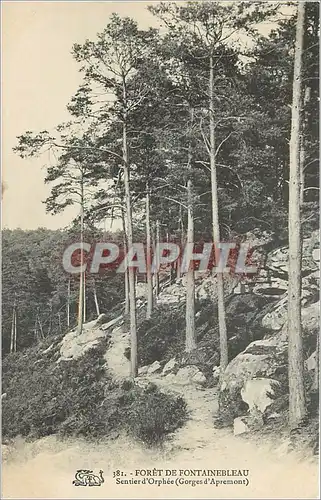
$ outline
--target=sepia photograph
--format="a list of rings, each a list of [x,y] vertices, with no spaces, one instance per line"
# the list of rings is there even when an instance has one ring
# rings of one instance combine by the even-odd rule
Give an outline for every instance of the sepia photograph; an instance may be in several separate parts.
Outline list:
[[[2,86],[1,353],[1,494],[3,499],[320,499],[319,478],[320,313],[319,68],[320,7],[318,1],[207,1],[26,1],[2,1]]]

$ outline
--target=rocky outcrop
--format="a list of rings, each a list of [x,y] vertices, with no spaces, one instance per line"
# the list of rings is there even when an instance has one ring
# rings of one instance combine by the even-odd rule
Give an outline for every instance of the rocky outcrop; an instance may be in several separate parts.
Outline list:
[[[250,405],[247,396],[242,397],[242,390],[244,396],[248,391],[244,388],[255,387],[259,391],[256,397],[257,403],[261,397],[263,401],[267,401],[266,396],[268,391],[271,395],[268,385],[273,380],[274,388],[277,384],[281,392],[287,394],[287,349],[288,345],[287,340],[288,334],[286,320],[286,313],[284,313],[284,323],[282,327],[272,335],[261,340],[255,341],[249,344],[244,351],[237,355],[229,364],[223,376],[220,394],[221,419],[228,425],[233,423],[234,419],[245,414],[248,410]],[[318,331],[320,315],[320,302],[316,302],[302,309],[302,324],[305,341],[305,346],[315,345],[317,331]],[[261,379],[265,382],[254,382]],[[260,412],[264,415],[265,410]]]
[[[85,354],[89,350],[98,345],[102,338],[107,338],[107,332],[118,323],[122,322],[122,315],[105,324],[106,317],[105,315],[101,315],[95,320],[84,324],[82,333],[79,335],[76,328],[65,335],[61,343],[60,350],[60,357],[57,362],[74,360],[79,358]]]
[[[233,424],[233,431],[235,436],[237,436],[246,433],[250,431],[250,428],[248,424],[248,417],[246,416],[242,416],[244,417],[238,417],[234,419]]]
[[[187,366],[179,369],[176,375],[175,376],[175,383],[179,385],[187,385],[191,383],[194,384],[199,385],[203,385],[206,383],[206,379],[202,372],[195,366],[191,365],[192,366]]]
[[[303,275],[318,270],[318,253],[314,251],[317,250],[319,246],[319,231],[314,231],[309,238],[303,239],[302,254],[302,271]],[[281,248],[276,249],[268,254],[266,264],[266,268],[278,275],[285,277],[288,275],[288,247],[286,246]]]
[[[242,398],[241,392],[248,381],[258,378],[271,379],[286,383],[287,373],[287,343],[285,339],[276,335],[270,338],[252,342],[246,349],[230,362],[223,376],[220,392],[220,407],[222,411],[222,418],[226,425],[231,424],[236,417],[244,415],[248,409],[248,406]]]
[[[162,375],[165,376],[177,369],[178,369],[178,363],[175,358],[172,358],[165,364],[162,372]]]
[[[156,361],[150,365],[149,366],[147,370],[147,375],[151,375],[160,372],[162,369],[162,367],[159,361]]]
[[[281,385],[279,382],[273,379],[260,378],[256,378],[247,381],[244,386],[241,390],[241,396],[244,402],[248,405],[250,414],[255,418],[259,415],[263,416],[266,410],[272,403],[274,398],[273,397],[277,388]]]

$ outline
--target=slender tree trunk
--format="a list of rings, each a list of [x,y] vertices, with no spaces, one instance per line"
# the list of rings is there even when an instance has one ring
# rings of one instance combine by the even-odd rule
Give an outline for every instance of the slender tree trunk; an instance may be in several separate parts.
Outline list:
[[[123,157],[124,179],[125,195],[126,205],[127,231],[128,247],[131,248],[133,243],[132,214],[131,199],[129,177],[129,163],[127,137],[127,116],[126,112],[127,106],[127,92],[125,79],[123,79],[123,101],[125,112],[124,110],[123,125]],[[137,331],[136,314],[135,279],[134,267],[129,267],[128,271],[129,283],[129,297],[130,319],[131,347],[131,375],[134,379],[138,374],[137,351]]]
[[[62,334],[62,328],[61,319],[61,315],[59,311],[58,313],[58,325],[60,334]]]
[[[191,352],[196,346],[195,319],[195,278],[194,265],[191,259],[193,253],[194,235],[194,225],[193,202],[193,192],[192,169],[192,147],[191,140],[192,130],[190,130],[190,135],[188,153],[188,163],[187,168],[188,172],[187,191],[188,203],[187,201],[188,208],[187,212],[188,216],[187,229],[187,253],[188,263],[186,289],[186,332],[185,347],[187,352]],[[191,108],[190,112],[191,120],[190,129],[192,128],[193,120],[193,111]]]
[[[40,322],[39,312],[38,310],[37,315],[37,320],[38,322],[40,335],[42,340],[44,340],[45,337],[44,336],[42,325],[41,320]]]
[[[52,303],[50,303],[50,311],[49,322],[47,335],[48,337],[51,333],[52,325]]]
[[[17,352],[17,308],[15,304],[14,311],[14,352]]]
[[[12,314],[11,334],[10,339],[10,353],[13,353],[14,351],[14,344],[15,326],[15,305],[14,303]]]
[[[70,325],[70,304],[71,286],[71,280],[70,276],[68,280],[67,297],[67,327],[69,331]]]
[[[315,360],[316,362],[314,376],[312,387],[312,391],[313,390],[318,392],[319,391],[320,367],[320,332],[317,332],[316,352],[315,354],[316,354]]]
[[[38,328],[37,326],[38,324],[38,319],[36,315],[36,317],[34,329],[34,333],[36,342],[39,342],[40,338],[39,340]]]
[[[179,211],[179,223],[180,243],[180,254],[177,260],[177,273],[176,278],[179,279],[181,278],[181,270],[182,256],[184,241],[184,227],[183,222],[182,207],[180,204]]]
[[[127,268],[124,274],[125,286],[125,309],[124,313],[127,317],[129,314],[129,276]]]
[[[305,135],[307,126],[305,109],[310,99],[310,91],[311,91],[310,87],[306,87],[304,97],[302,115],[302,122],[300,138],[300,204],[302,209],[304,201],[305,174],[305,169],[304,171],[306,154],[305,145]]]
[[[304,368],[302,338],[301,311],[301,278],[302,246],[300,212],[300,153],[299,149],[300,137],[300,119],[302,64],[303,37],[304,31],[305,2],[298,2],[298,15],[297,19],[293,85],[292,112],[291,127],[290,150],[289,200],[289,258],[288,311],[288,351],[289,373],[289,421],[291,429],[297,428],[306,416],[306,408],[304,384]]]
[[[212,204],[212,217],[213,237],[214,249],[220,241],[220,230],[219,225],[218,202],[217,172],[216,159],[215,135],[214,94],[214,64],[213,57],[211,54],[210,61],[209,90],[209,103],[210,135],[210,158],[211,180]],[[220,345],[220,376],[222,377],[228,363],[228,351],[227,334],[224,299],[224,284],[222,272],[217,272],[216,276],[218,308],[218,316]],[[212,277],[215,281],[215,276]]]
[[[84,271],[83,280],[83,289],[84,287],[83,296],[83,323],[87,322],[86,321],[86,274]]]
[[[98,299],[97,294],[97,292],[95,280],[93,280],[93,291],[94,299],[96,310],[97,318],[100,314],[100,311]]]
[[[125,309],[124,313],[126,317],[129,315],[129,281],[128,270],[126,267],[126,270],[124,274],[124,281],[125,303]],[[127,239],[127,233],[125,217],[124,211],[122,208],[121,213],[122,218],[123,234],[123,242],[124,254],[125,256],[128,250]]]
[[[16,352],[17,340],[17,321],[16,302],[16,297],[14,300],[12,316],[11,334],[10,343],[10,353]]]
[[[84,307],[84,273],[83,270],[80,274],[79,290],[78,313],[78,323],[77,330],[79,336],[82,332],[83,327]],[[81,186],[80,215],[80,251],[81,253],[80,264],[82,268],[84,261],[83,243],[84,217],[84,208],[83,204],[84,198],[83,182],[81,179]]]
[[[186,351],[189,352],[196,348],[195,318],[195,275],[193,262],[190,262],[187,272],[186,291],[186,344],[185,342]],[[187,183],[188,195],[188,213],[187,232],[188,258],[190,258],[193,252],[194,234],[194,221],[193,217],[192,194],[192,181],[190,178]]]
[[[146,265],[147,288],[147,306],[146,317],[148,320],[151,316],[153,308],[153,287],[151,267],[152,262],[151,249],[151,238],[150,215],[150,195],[148,183],[146,185],[146,261],[147,267]]]
[[[160,242],[160,225],[159,220],[156,220],[156,230],[155,243],[154,248],[155,248],[156,266],[157,270],[154,275],[155,277],[155,295],[156,299],[158,298],[160,290],[160,282],[159,275],[160,277],[159,260],[159,255],[157,251],[156,250],[157,249]]]
[[[170,285],[172,284],[173,274],[173,265],[171,262],[170,267],[170,277],[169,281]],[[167,228],[166,235],[166,242],[169,243],[169,232]]]

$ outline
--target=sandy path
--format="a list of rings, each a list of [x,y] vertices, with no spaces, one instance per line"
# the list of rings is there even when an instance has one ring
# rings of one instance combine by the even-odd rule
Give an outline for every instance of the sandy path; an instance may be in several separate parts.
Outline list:
[[[83,440],[71,439],[62,442],[51,436],[31,444],[19,440],[3,466],[3,498],[10,498],[212,498],[318,498],[318,465],[313,458],[302,460],[293,453],[287,455],[283,444],[273,449],[264,443],[260,447],[241,437],[235,437],[227,430],[214,428],[212,422],[212,414],[217,405],[217,397],[213,389],[201,389],[188,385],[174,385],[158,375],[147,378],[164,389],[183,395],[190,411],[190,418],[186,425],[174,434],[171,439],[162,450],[147,450],[141,445],[122,435],[116,440],[89,444]],[[194,486],[182,484],[178,486],[170,484],[158,485],[116,484],[112,472],[120,468],[127,475],[126,479],[143,479],[139,476],[135,477],[135,470],[153,468],[165,470],[176,469],[249,469],[249,484],[221,484],[217,486],[209,484],[198,484]],[[124,349],[128,344],[128,336],[118,328],[113,331],[112,344],[106,355],[109,367],[120,378],[128,375],[128,361],[123,355]],[[100,487],[92,488],[76,487],[71,484],[75,473],[78,468],[88,468],[98,472],[100,468],[104,471],[105,483]],[[183,480],[205,479],[182,475]],[[224,477],[219,476],[215,479],[224,481]],[[160,476],[152,479],[161,480]]]

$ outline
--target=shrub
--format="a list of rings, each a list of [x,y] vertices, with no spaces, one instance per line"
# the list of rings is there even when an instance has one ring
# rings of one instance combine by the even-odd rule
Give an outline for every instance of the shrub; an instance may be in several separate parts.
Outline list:
[[[184,423],[186,416],[186,405],[182,399],[161,393],[153,386],[143,389],[137,386],[129,379],[119,383],[112,379],[105,367],[105,360],[103,356],[106,350],[106,341],[102,340],[100,344],[77,360],[56,363],[54,358],[42,354],[44,345],[29,349],[22,353],[10,355],[4,361],[5,387],[8,396],[4,401],[2,412],[3,436],[10,438],[20,435],[37,438],[56,433],[63,435],[81,436],[95,438],[110,436],[122,428],[128,429],[133,436],[150,444],[157,443]]]
[[[155,385],[150,385],[142,392],[136,394],[129,406],[126,417],[131,434],[145,443],[149,445],[154,445],[162,442],[167,435],[173,432],[184,424],[187,418],[186,402],[181,398],[160,392]]]

